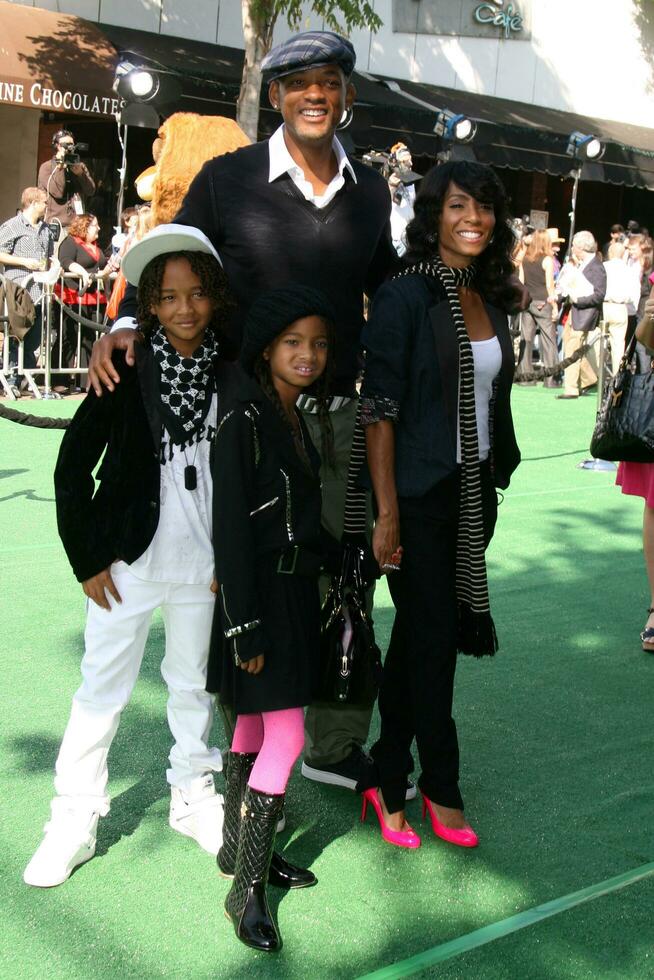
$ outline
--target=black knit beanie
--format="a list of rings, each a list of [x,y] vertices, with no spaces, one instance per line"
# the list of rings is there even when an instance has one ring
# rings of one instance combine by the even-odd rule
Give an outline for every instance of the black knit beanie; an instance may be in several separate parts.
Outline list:
[[[255,363],[258,357],[273,340],[296,320],[309,316],[318,316],[334,323],[334,311],[328,299],[320,290],[299,285],[290,286],[266,292],[259,297],[251,307],[246,320],[239,362],[248,374],[252,374]]]

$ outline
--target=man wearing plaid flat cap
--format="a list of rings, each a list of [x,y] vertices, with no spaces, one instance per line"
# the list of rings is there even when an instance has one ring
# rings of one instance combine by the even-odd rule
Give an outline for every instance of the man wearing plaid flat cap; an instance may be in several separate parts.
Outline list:
[[[240,344],[243,321],[252,302],[264,291],[293,283],[320,288],[328,297],[336,313],[336,360],[331,389],[331,413],[338,469],[323,468],[323,522],[332,535],[341,539],[347,474],[356,409],[356,390],[364,293],[371,296],[388,275],[396,261],[390,235],[390,199],[384,179],[372,169],[348,157],[334,133],[356,93],[349,79],[355,63],[355,51],[348,40],[330,32],[310,32],[295,35],[271,51],[262,64],[271,106],[281,112],[283,123],[269,139],[208,161],[192,183],[174,222],[200,227],[218,251],[239,307],[230,328],[236,345]],[[313,779],[353,789],[358,781],[368,779],[369,761],[361,749],[367,738],[372,709],[338,705],[313,705],[307,713],[304,774]],[[103,337],[96,346],[88,374],[98,395],[104,383],[111,391],[118,380],[111,361],[112,348],[133,346],[133,332],[122,331]],[[319,428],[310,397],[304,407],[306,421],[319,447]],[[128,289],[118,315],[130,317],[135,309],[134,291]]]

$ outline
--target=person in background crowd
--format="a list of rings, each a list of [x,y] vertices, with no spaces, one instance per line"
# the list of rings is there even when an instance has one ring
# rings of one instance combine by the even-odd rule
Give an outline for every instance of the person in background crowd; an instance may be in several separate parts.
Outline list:
[[[577,352],[582,346],[593,342],[600,317],[606,290],[606,273],[602,262],[597,253],[597,242],[590,231],[579,231],[573,237],[571,260],[562,268],[557,287],[558,294],[570,307],[563,335],[563,354],[565,359]],[[564,370],[564,391],[555,397],[561,399],[573,399],[584,393],[597,383],[597,354],[591,346],[585,355]]]
[[[416,194],[416,182],[420,177],[412,171],[413,164],[412,157],[407,145],[399,141],[391,147],[388,164],[391,168],[391,172],[388,178],[388,184],[392,202],[391,217],[391,233],[394,247],[398,255],[402,256],[406,250],[405,230],[413,217],[413,210]],[[414,182],[408,183],[402,179],[403,175]]]
[[[111,269],[97,243],[100,228],[97,216],[90,214],[82,214],[69,225],[68,234],[60,245],[59,258],[63,270],[76,278],[65,281],[63,288],[57,283],[55,291],[63,303],[88,319],[102,320],[107,300],[104,290],[107,284],[103,282],[100,290],[97,280],[109,277]],[[87,367],[95,335],[88,327],[81,326],[79,364],[77,346],[78,322],[66,314],[63,327],[62,367]],[[72,378],[72,385],[79,388],[79,381]]]
[[[231,300],[216,252],[203,234],[187,227],[164,225],[130,254],[126,273],[139,287],[138,319],[145,340],[136,367],[128,367],[121,353],[115,360],[123,381],[113,394],[99,400],[92,389],[80,406],[62,440],[54,477],[58,530],[75,576],[88,598],[82,676],[56,762],[55,792],[44,838],[24,872],[25,884],[48,888],[65,882],[76,867],[94,857],[98,820],[110,811],[107,758],[123,712],[130,698],[139,673],[153,612],[160,607],[165,625],[165,655],[160,669],[168,688],[168,723],[174,739],[167,776],[171,789],[169,825],[215,856],[222,842],[222,797],[214,792],[213,772],[222,770],[221,753],[206,744],[213,720],[213,698],[205,689],[211,627],[215,603],[210,452],[217,425],[218,397],[225,374],[234,369],[219,359],[217,342]],[[92,474],[102,457],[103,461],[96,493]]]
[[[555,368],[558,362],[556,335],[556,319],[558,315],[557,301],[551,240],[547,230],[543,229],[534,231],[522,260],[524,284],[531,297],[531,304],[521,315],[521,356],[518,365],[518,375],[529,375],[533,372],[532,355],[534,341],[537,331],[540,335],[539,348],[541,365],[546,368]],[[544,386],[550,388],[560,386],[552,374],[544,379]],[[522,381],[518,380],[518,384],[536,384],[530,380]]]
[[[514,242],[511,257],[515,275],[524,288],[524,272],[522,264],[528,245],[524,233],[525,229],[520,219],[516,219],[512,224]],[[510,314],[509,321],[511,335],[513,339],[514,357],[517,364],[521,356],[523,344],[520,334],[521,312]]]
[[[125,255],[134,244],[142,239],[151,229],[151,208],[147,204],[134,209],[134,214],[129,216],[128,225],[128,232],[120,252],[110,258],[107,267],[111,271],[118,270],[106,308],[107,321],[114,321],[117,317],[119,308],[127,287],[127,283],[120,267]]]
[[[650,595],[645,626],[640,635],[642,648],[645,652],[654,653],[654,463],[620,462],[615,484],[621,486],[623,494],[638,496],[644,498],[643,531],[643,550]],[[636,330],[637,339],[650,358],[654,355],[654,287],[643,305],[643,314]]]
[[[631,219],[627,223],[625,235],[628,239],[633,235],[639,234],[641,231],[640,223],[635,220]]]
[[[238,304],[230,336],[240,346],[242,326],[253,301],[261,292],[293,283],[314,287],[318,281],[336,311],[335,365],[330,386],[330,414],[334,432],[335,468],[323,460],[323,525],[338,541],[342,537],[346,485],[357,406],[356,383],[360,368],[360,337],[363,326],[363,294],[372,296],[397,262],[390,235],[390,196],[385,179],[369,167],[348,157],[334,134],[346,108],[352,105],[356,91],[349,80],[356,60],[352,44],[334,33],[317,31],[297,34],[271,51],[262,64],[272,108],[281,112],[283,123],[270,138],[207,162],[192,183],[175,220],[202,228],[218,251]],[[306,713],[306,745],[302,772],[304,777],[354,790],[358,782],[366,780],[371,764],[364,750],[373,708],[314,703]],[[97,393],[104,383],[111,390],[118,379],[110,358],[114,346],[134,347],[134,330],[109,334],[98,342],[89,373]],[[314,443],[320,448],[320,424],[312,396],[301,396],[299,403]],[[134,305],[128,288],[116,326],[123,326]],[[224,718],[229,739],[232,727],[229,717]]]
[[[624,242],[626,237],[625,230],[621,224],[616,223],[611,226],[609,240],[602,246],[602,256],[605,261],[609,258],[608,251],[611,244],[617,242]]]
[[[47,197],[45,216],[45,221],[59,220],[66,229],[76,217],[84,214],[84,196],[91,196],[95,190],[95,183],[85,164],[80,161],[72,162],[69,158],[74,154],[75,140],[71,131],[63,129],[56,132],[52,138],[53,157],[43,163],[39,169],[37,181],[38,187],[45,191]]]
[[[32,369],[37,366],[37,356],[42,340],[42,310],[41,301],[43,286],[32,278],[32,272],[45,270],[52,251],[52,241],[49,229],[43,220],[46,206],[46,193],[37,187],[27,187],[22,191],[20,212],[0,226],[0,262],[5,266],[4,273],[6,278],[27,289],[35,307],[35,320],[23,340],[23,363],[25,368]],[[16,370],[9,379],[15,395],[20,395],[21,380]],[[16,342],[11,340],[10,361],[16,367]]]
[[[603,319],[610,338],[612,372],[615,375],[624,352],[628,321],[628,306],[633,290],[633,277],[624,260],[626,249],[624,243],[616,240],[609,245],[608,259],[604,264],[607,280],[605,299],[603,305]]]
[[[552,227],[547,229],[547,233],[549,237],[552,249],[554,281],[557,282],[561,269],[561,262],[559,256],[562,245],[565,243],[565,239],[559,236],[559,228]]]
[[[119,221],[119,228],[113,236],[111,240],[111,253],[110,258],[113,259],[120,256],[127,241],[134,234],[138,220],[138,207],[132,206],[122,210]],[[121,263],[119,261],[116,267],[117,269]]]
[[[506,316],[517,304],[511,252],[515,241],[508,224],[507,193],[491,168],[478,163],[452,162],[433,167],[423,180],[416,199],[415,218],[407,230],[408,247],[405,269],[378,290],[362,338],[366,356],[362,394],[362,420],[366,428],[369,471],[377,507],[372,549],[381,568],[388,571],[388,585],[396,612],[379,695],[381,734],[371,753],[378,767],[378,786],[364,791],[362,819],[369,803],[376,811],[386,842],[414,849],[421,841],[405,820],[405,786],[413,765],[411,746],[415,737],[422,771],[418,782],[434,833],[452,844],[474,848],[479,839],[465,819],[459,784],[459,750],[452,705],[457,652],[478,656],[493,655],[498,646],[489,604],[484,552],[493,534],[497,513],[496,485],[505,489],[520,459],[509,403],[515,363]]]
[[[217,856],[220,874],[234,879],[224,907],[240,941],[270,952],[281,947],[281,939],[269,910],[265,891],[272,859],[270,883],[293,889],[316,884],[313,872],[288,866],[273,850],[277,822],[281,816],[290,773],[304,743],[304,707],[313,699],[319,675],[320,617],[319,587],[321,522],[320,459],[296,404],[299,395],[312,385],[319,404],[323,438],[322,455],[328,457],[333,447],[325,378],[333,358],[333,311],[325,296],[312,288],[292,285],[260,295],[249,311],[240,359],[243,372],[232,396],[225,398],[215,444],[214,528],[216,575],[220,588],[212,637],[208,687],[236,709],[237,720],[228,761],[223,845]]]

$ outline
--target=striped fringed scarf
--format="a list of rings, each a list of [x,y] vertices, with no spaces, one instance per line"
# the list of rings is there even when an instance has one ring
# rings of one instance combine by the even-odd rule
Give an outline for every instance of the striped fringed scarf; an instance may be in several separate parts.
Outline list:
[[[464,269],[449,268],[437,257],[415,263],[399,273],[397,277],[417,273],[438,280],[444,288],[456,329],[459,349],[459,426],[461,449],[461,487],[456,572],[456,589],[459,611],[459,629],[458,646],[459,652],[479,657],[494,654],[498,648],[496,632],[490,611],[485,555],[480,465],[474,390],[474,360],[456,287],[470,285],[475,275],[474,265]]]

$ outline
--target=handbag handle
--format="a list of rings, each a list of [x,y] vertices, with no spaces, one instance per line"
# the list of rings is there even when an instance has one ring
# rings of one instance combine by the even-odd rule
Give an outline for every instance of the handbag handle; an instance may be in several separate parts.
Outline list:
[[[636,352],[637,337],[634,331],[626,347],[613,380],[613,386],[617,391],[617,383],[621,375],[629,369],[629,365]]]

